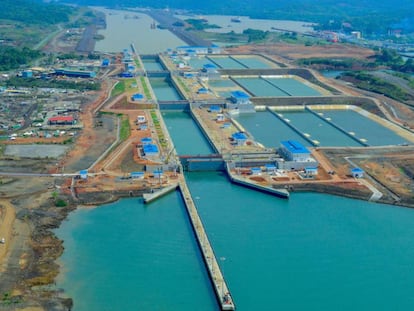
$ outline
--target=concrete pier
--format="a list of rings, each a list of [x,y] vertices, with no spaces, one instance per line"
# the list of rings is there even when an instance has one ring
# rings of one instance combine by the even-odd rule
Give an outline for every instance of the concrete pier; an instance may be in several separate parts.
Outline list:
[[[235,306],[233,300],[223,276],[214,253],[194,203],[189,190],[183,176],[183,178],[179,183],[179,188],[183,197],[188,214],[199,244],[203,257],[205,263],[217,297],[221,310],[235,310]]]
[[[143,195],[144,203],[149,203],[161,197],[174,190],[178,187],[178,184],[173,184],[173,185],[163,188],[155,192],[151,193],[144,193]]]

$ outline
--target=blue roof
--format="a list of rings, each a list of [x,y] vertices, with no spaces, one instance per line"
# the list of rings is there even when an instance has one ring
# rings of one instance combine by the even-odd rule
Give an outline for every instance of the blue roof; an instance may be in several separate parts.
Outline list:
[[[238,91],[240,90],[231,92],[231,96],[237,99],[247,99],[251,97],[246,93],[242,91]]]
[[[354,168],[350,171],[353,173],[360,173],[364,172],[361,168],[357,167],[358,168]]]
[[[152,153],[158,153],[158,149],[157,145],[153,144],[147,144],[143,146],[143,150],[145,154]]]
[[[209,108],[210,111],[215,111],[213,112],[221,111],[221,110],[220,106],[216,105],[211,105]]]
[[[218,67],[213,64],[209,63],[206,64],[205,65],[204,63],[203,68],[207,69],[211,69],[216,68]]]
[[[137,93],[135,94],[133,94],[132,97],[134,99],[143,99],[144,98],[143,94]]]
[[[133,77],[133,74],[129,72],[124,72],[119,75],[122,77]]]
[[[205,46],[178,46],[177,49],[206,49],[209,47]]]
[[[152,138],[150,137],[145,137],[141,139],[141,142],[144,143],[148,143],[152,142]]]
[[[286,141],[282,141],[281,144],[292,153],[299,154],[309,154],[310,152],[308,149],[299,142],[294,140],[290,140]]]
[[[252,166],[251,171],[256,171],[254,172],[261,171],[261,168],[259,167],[253,167]]]
[[[232,133],[232,137],[235,139],[240,140],[247,139],[247,137],[245,133],[241,132],[237,132],[233,134]]]
[[[133,176],[139,177],[144,176],[144,172],[131,172],[130,175]]]
[[[265,164],[265,167],[268,168],[275,168],[277,167],[273,164]]]
[[[200,88],[200,90],[199,88],[197,92],[200,93],[208,93],[208,89],[206,88]]]
[[[81,175],[85,175],[88,174],[88,170],[81,170],[80,173]]]

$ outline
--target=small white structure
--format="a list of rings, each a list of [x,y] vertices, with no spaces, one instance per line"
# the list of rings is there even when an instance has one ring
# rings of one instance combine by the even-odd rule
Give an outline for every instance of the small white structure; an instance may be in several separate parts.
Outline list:
[[[143,115],[138,115],[136,121],[138,124],[141,124],[146,122],[146,117]]]
[[[305,175],[309,177],[314,176],[316,176],[318,173],[318,168],[316,167],[305,167],[304,169]]]
[[[84,180],[86,180],[88,176],[88,170],[81,170],[80,173],[80,178]]]
[[[225,117],[224,114],[218,113],[216,117],[216,121],[219,122],[223,122],[225,121]]]
[[[352,176],[355,178],[363,178],[364,176],[364,171],[360,168],[356,167],[358,168],[353,168],[351,171]]]

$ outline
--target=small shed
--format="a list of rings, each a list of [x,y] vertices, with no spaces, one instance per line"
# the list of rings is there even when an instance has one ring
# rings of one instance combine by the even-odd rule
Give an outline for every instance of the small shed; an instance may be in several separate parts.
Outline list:
[[[206,88],[199,88],[197,92],[199,94],[208,94],[208,89]]]
[[[152,138],[150,137],[145,137],[141,139],[142,146],[143,144],[144,146],[150,144],[152,144]]]
[[[232,135],[232,139],[234,143],[238,146],[241,146],[245,144],[247,140],[247,137],[245,133],[243,132],[237,132],[233,134]]]
[[[104,67],[106,67],[110,65],[110,60],[108,59],[103,59],[102,62],[101,66]]]
[[[210,112],[217,112],[217,113],[221,112],[221,107],[217,105],[210,105],[209,109],[207,110]]]
[[[213,65],[215,64],[208,63],[203,65],[203,69],[201,69],[205,72],[215,72],[217,70],[217,66]]]
[[[318,168],[316,167],[305,167],[304,170],[306,175],[309,176],[316,176],[318,173]]]
[[[80,173],[80,178],[86,180],[88,176],[88,170],[81,170]]]
[[[136,123],[140,124],[145,123],[146,123],[146,117],[143,115],[138,115],[136,119]]]
[[[218,122],[222,122],[225,121],[225,117],[224,114],[218,113],[216,117],[216,121]]]
[[[131,98],[132,101],[139,101],[143,99],[144,98],[143,94],[139,93],[136,93],[132,95]]]
[[[250,170],[251,174],[256,176],[261,175],[262,171],[260,167],[252,167]]]
[[[353,168],[351,171],[352,176],[355,178],[363,178],[364,176],[364,172],[361,168],[357,167],[358,168]]]
[[[275,172],[276,170],[276,166],[274,164],[270,163],[266,164],[265,165],[266,172]]]

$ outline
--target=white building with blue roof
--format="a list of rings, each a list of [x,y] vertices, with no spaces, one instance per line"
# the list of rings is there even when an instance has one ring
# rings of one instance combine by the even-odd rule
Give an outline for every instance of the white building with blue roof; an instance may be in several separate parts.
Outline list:
[[[178,46],[176,49],[176,50],[178,54],[184,54],[192,56],[195,55],[204,54],[208,54],[209,52],[209,47],[205,46]]]
[[[278,161],[278,169],[297,170],[305,170],[305,168],[317,168],[319,164],[311,155],[311,153],[308,148],[307,148],[299,142],[294,140],[285,140],[287,141],[282,141],[279,150],[279,154],[284,158],[279,160]]]
[[[253,104],[250,100],[250,96],[246,93],[242,91],[239,90],[231,92],[230,100],[227,104],[226,107],[231,110],[236,110],[241,113],[246,112],[255,112],[255,109]]]

